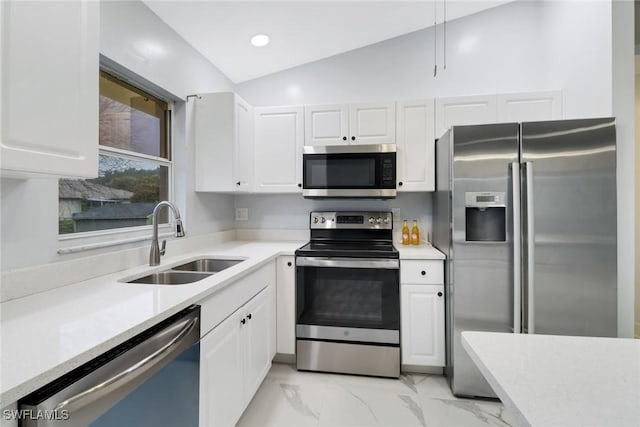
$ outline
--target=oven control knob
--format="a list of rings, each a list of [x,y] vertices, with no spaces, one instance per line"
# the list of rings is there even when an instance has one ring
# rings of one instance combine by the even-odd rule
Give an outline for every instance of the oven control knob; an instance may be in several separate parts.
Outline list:
[[[376,220],[376,223],[379,224],[382,222],[382,218],[380,217],[379,216]]]
[[[323,225],[326,221],[326,220],[323,216],[321,219],[321,223],[323,223]]]
[[[387,217],[385,218],[384,219],[384,223],[387,224],[389,223],[389,218]]]
[[[368,221],[370,224],[374,224],[375,223],[375,219],[374,217],[370,217]]]
[[[313,223],[314,221],[314,223],[318,223],[319,221],[318,217],[314,217]]]

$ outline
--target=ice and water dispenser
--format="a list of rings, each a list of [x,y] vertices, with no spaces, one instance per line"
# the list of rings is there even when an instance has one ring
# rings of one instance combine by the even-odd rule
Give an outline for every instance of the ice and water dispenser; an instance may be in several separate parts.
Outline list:
[[[505,192],[465,192],[465,241],[470,242],[506,242],[506,213]]]

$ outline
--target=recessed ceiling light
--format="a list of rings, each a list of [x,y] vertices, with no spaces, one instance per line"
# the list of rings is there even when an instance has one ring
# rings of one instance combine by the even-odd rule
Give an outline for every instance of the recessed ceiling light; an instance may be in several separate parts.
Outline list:
[[[251,42],[253,46],[258,47],[262,47],[267,45],[270,41],[270,37],[264,34],[257,34],[251,38]]]

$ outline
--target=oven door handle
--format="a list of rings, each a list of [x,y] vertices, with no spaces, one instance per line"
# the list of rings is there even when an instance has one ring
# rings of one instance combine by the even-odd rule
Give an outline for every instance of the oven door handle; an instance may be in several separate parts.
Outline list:
[[[398,259],[355,258],[342,258],[320,257],[296,257],[296,266],[305,267],[317,267],[340,268],[382,269],[399,269],[400,263]]]

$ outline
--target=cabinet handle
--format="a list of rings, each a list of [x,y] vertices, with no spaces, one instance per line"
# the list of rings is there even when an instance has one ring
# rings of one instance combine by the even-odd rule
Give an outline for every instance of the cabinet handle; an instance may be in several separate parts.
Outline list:
[[[235,183],[237,184],[235,185],[240,186],[241,184],[241,182],[239,181]]]
[[[344,136],[342,137],[343,141],[346,141],[348,139],[346,138],[348,137]]]
[[[291,267],[292,266],[292,262],[287,262],[287,266]]]
[[[443,295],[443,293],[442,292],[438,292],[437,295],[438,297],[442,297]]]
[[[249,320],[252,318],[252,314],[248,314],[247,316],[247,320],[248,318]]]
[[[424,270],[422,270],[421,273],[422,276],[425,276],[426,275],[426,271]]]
[[[300,188],[302,188],[302,184],[300,183],[299,183],[296,185]]]
[[[399,186],[403,186],[403,182],[399,182],[398,184]]]
[[[242,321],[240,321],[243,326],[246,322],[246,319],[244,318],[242,319],[240,320]]]
[[[351,138],[352,141],[355,141],[356,139],[355,135],[354,137],[353,135]]]

